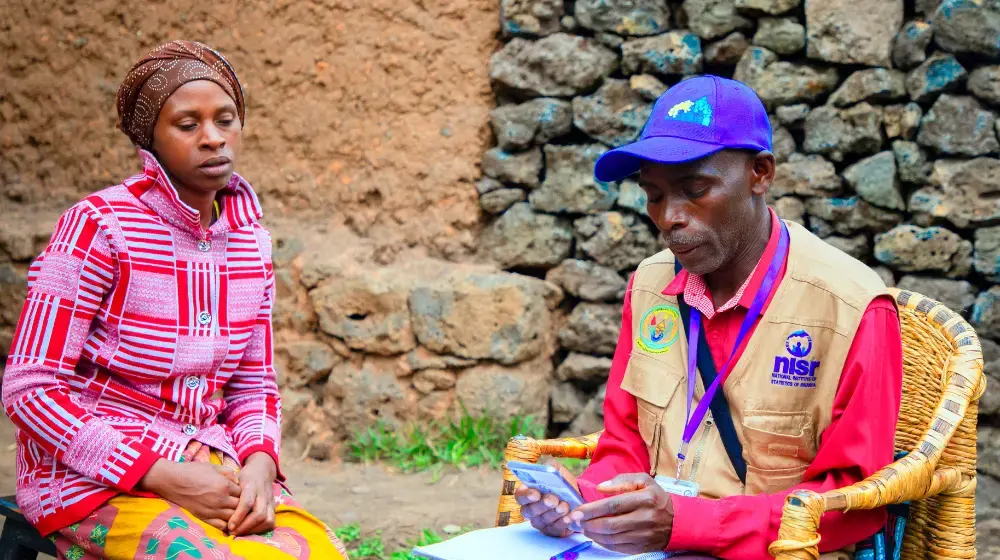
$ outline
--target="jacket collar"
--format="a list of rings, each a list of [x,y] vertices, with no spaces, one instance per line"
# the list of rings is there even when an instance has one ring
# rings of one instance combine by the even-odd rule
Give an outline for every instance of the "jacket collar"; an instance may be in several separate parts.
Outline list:
[[[204,238],[209,235],[220,234],[239,229],[259,222],[262,216],[262,210],[258,199],[251,185],[239,175],[234,173],[229,183],[222,191],[224,196],[222,213],[218,220],[206,230],[201,226],[200,213],[182,201],[167,174],[153,154],[147,150],[139,149],[139,155],[143,164],[143,173],[125,182],[128,190],[154,213],[174,226],[188,231],[200,238]]]

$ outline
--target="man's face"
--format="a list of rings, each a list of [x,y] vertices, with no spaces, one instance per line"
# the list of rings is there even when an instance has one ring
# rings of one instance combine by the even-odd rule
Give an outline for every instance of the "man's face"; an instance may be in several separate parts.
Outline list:
[[[201,192],[214,192],[226,186],[231,178],[242,144],[242,129],[235,102],[218,84],[205,80],[198,80],[184,84],[169,97],[161,110],[154,128],[152,148],[159,161],[178,184],[176,188],[185,188]]]
[[[746,240],[759,228],[759,208],[765,204],[763,197],[772,182],[774,174],[774,159],[767,151],[756,154],[747,151],[725,150],[695,161],[675,165],[647,164],[641,168],[639,183],[648,196],[647,211],[659,230],[662,240],[687,270],[698,275],[710,274],[732,260],[746,245]]]

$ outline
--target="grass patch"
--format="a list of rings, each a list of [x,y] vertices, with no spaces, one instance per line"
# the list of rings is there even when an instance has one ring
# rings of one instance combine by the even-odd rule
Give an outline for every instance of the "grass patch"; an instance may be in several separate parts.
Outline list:
[[[576,476],[581,475],[585,469],[590,465],[590,459],[564,458],[558,458],[557,461],[566,469]]]
[[[489,417],[473,418],[465,411],[460,419],[443,422],[434,422],[427,425],[412,425],[399,432],[380,420],[377,424],[355,434],[349,446],[351,458],[365,463],[386,462],[404,472],[417,472],[449,465],[461,467],[473,467],[485,465],[498,469],[501,465],[507,441],[518,434],[539,438],[544,435],[544,426],[535,423],[531,416],[517,417],[505,422]]]
[[[350,560],[418,560],[411,551],[414,546],[426,546],[447,540],[432,529],[424,529],[418,538],[408,542],[404,548],[390,552],[387,552],[379,531],[370,537],[362,538],[361,530],[358,524],[351,524],[334,529],[334,532],[347,548]],[[465,526],[459,534],[470,531],[473,527]]]

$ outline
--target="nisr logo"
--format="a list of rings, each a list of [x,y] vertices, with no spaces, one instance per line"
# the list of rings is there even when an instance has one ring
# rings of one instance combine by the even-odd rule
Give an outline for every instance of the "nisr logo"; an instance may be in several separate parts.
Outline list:
[[[816,371],[820,365],[820,360],[809,360],[808,357],[813,349],[813,342],[811,336],[804,330],[799,330],[794,332],[786,338],[785,347],[788,356],[775,355],[771,384],[781,386],[803,388],[816,388]]]

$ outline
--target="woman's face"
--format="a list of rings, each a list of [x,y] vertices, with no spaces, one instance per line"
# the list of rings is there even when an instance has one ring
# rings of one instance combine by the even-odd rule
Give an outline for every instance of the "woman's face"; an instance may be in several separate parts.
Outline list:
[[[207,80],[198,80],[184,84],[169,97],[160,112],[154,128],[152,149],[160,163],[177,183],[177,187],[206,193],[218,191],[227,185],[234,171],[236,162],[242,147],[242,129],[235,102],[218,84]]]

